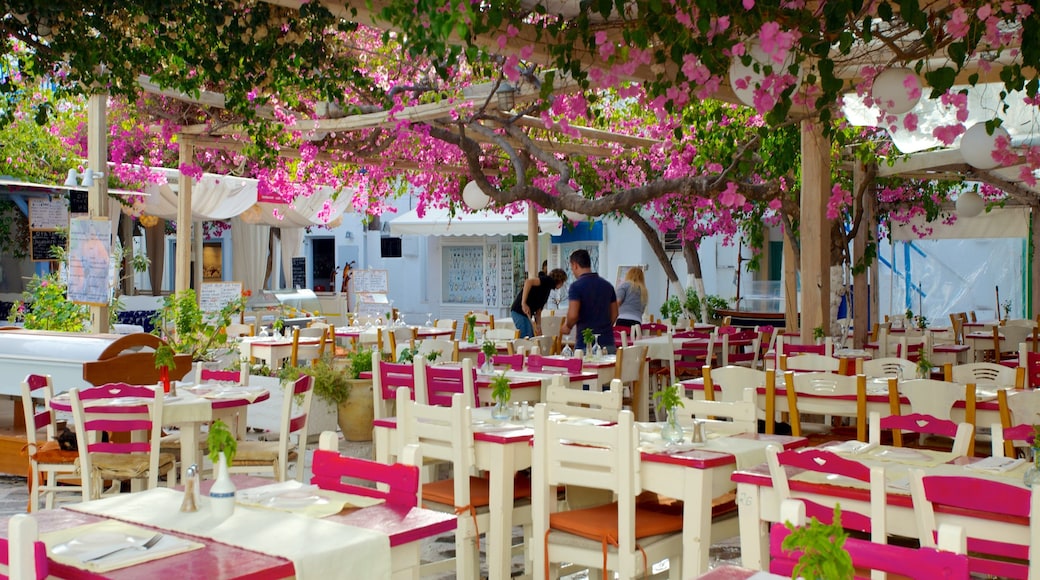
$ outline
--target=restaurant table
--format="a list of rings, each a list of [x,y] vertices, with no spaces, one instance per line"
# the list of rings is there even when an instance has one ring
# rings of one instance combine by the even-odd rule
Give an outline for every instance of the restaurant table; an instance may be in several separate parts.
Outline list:
[[[790,577],[774,574],[764,571],[729,565],[723,565],[715,568],[696,577],[696,580],[789,580]]]
[[[684,449],[680,447],[641,452],[641,488],[684,500],[683,561],[683,578],[690,578],[707,568],[710,541],[711,505],[713,498],[734,490],[728,476],[737,468],[738,455],[746,455],[750,447],[757,447],[763,459],[765,446],[778,443],[787,448],[800,447],[807,441],[800,437],[745,434],[731,437],[737,441],[727,447],[726,438],[711,439],[701,447]],[[490,526],[487,532],[487,560],[490,579],[505,579],[510,577],[511,514],[513,503],[513,477],[517,471],[531,467],[531,444],[534,434],[531,420],[514,423],[492,420],[490,406],[473,410],[476,468],[488,472],[490,480]],[[376,432],[396,430],[396,417],[373,421]],[[646,424],[641,424],[641,429],[646,432]],[[377,456],[376,461],[387,460]]]
[[[993,335],[991,330],[983,332],[974,332],[966,333],[964,337],[965,345],[970,348],[972,355],[971,362],[979,361],[978,353],[987,350],[992,351],[993,347]],[[1001,334],[1000,341],[1000,348],[1002,352],[1014,351],[1019,352],[1019,344],[1007,344],[1005,337]],[[1024,342],[1028,345],[1032,345],[1032,336],[1027,336]]]
[[[270,399],[270,393],[265,389],[253,387],[227,387],[216,384],[204,384],[197,388],[199,394],[195,394],[194,389],[188,386],[180,387],[176,396],[168,395],[164,398],[162,426],[178,427],[180,434],[182,481],[188,467],[199,462],[197,456],[199,445],[199,435],[202,425],[211,422],[221,411],[227,412]],[[55,411],[71,412],[71,403],[66,392],[52,398],[51,405]],[[243,429],[245,424],[244,419],[241,423]]]
[[[586,372],[570,373],[555,369],[538,372],[500,368],[491,373],[486,373],[479,369],[475,385],[478,395],[478,399],[483,404],[489,404],[493,400],[491,396],[491,380],[502,373],[509,380],[512,393],[510,401],[535,403],[544,401],[546,397],[546,390],[555,376],[562,375],[572,388],[581,388],[584,383],[597,380],[598,375],[593,372]]]
[[[165,577],[208,578],[240,577],[261,578],[317,578],[340,577],[346,569],[363,578],[418,577],[421,540],[456,529],[456,516],[414,506],[392,506],[385,503],[359,508],[348,508],[327,517],[317,518],[290,512],[237,504],[234,513],[226,521],[218,521],[208,510],[208,498],[204,494],[199,512],[185,513],[178,510],[184,493],[164,488],[157,488],[146,492],[122,495],[41,513],[57,520],[63,528],[85,518],[110,518],[156,529],[205,544],[204,549],[168,557],[97,576],[73,566],[59,565],[69,578],[144,578],[146,570],[166,571]],[[232,476],[239,490],[273,483],[270,479],[245,476]],[[213,556],[228,552],[233,547],[233,561],[224,556],[215,562]],[[224,576],[216,566],[232,569],[232,575]],[[237,567],[246,568],[251,573],[239,575]],[[52,531],[41,522],[41,533]],[[203,483],[203,495],[213,482]]]
[[[282,361],[291,357],[293,341],[291,337],[241,337],[239,345],[242,360],[250,360],[254,358],[263,361],[266,366],[273,370],[281,369]],[[316,338],[301,338],[298,345],[316,345],[321,341]]]
[[[909,489],[909,468],[920,468],[928,475],[952,475],[987,478],[1024,487],[1023,476],[1029,462],[1002,473],[992,473],[969,469],[965,466],[982,458],[953,457],[951,453],[913,449],[914,455],[907,454],[905,448],[879,446],[866,453],[842,455],[868,465],[883,465],[886,469],[887,492],[886,511],[887,530],[889,534],[918,538],[918,530]],[[764,463],[748,469],[734,472],[731,479],[737,484],[737,502],[740,521],[742,566],[762,570],[768,566],[769,524],[779,521],[779,498],[773,488],[768,466]],[[992,513],[977,513],[961,510],[956,514],[938,509],[936,515],[938,524],[950,522],[969,530],[972,536],[998,538],[1002,541],[1028,543],[1030,534],[1029,523]],[[854,506],[857,511],[869,511],[869,489],[843,478],[840,485],[823,475],[791,475],[790,484],[791,491],[806,496],[809,500],[829,504],[838,499],[844,506]],[[994,497],[993,502],[999,502],[1002,498]]]
[[[432,338],[451,337],[455,332],[450,328],[444,328],[429,326],[408,326],[414,331],[416,338]],[[335,327],[335,336],[340,337],[349,338],[355,340],[365,332],[369,332],[374,335],[376,327],[349,326]],[[388,327],[378,327],[386,331]]]

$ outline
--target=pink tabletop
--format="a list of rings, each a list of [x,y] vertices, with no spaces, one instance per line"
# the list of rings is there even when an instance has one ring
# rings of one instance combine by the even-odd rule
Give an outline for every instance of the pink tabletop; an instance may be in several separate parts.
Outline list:
[[[721,451],[698,449],[676,453],[656,452],[641,452],[642,461],[673,464],[702,469],[706,469],[735,463],[736,459],[734,455]],[[775,443],[782,445],[784,449],[800,448],[808,444],[808,440],[803,437],[749,433],[742,433],[729,436],[736,438]]]
[[[270,399],[270,393],[265,389],[251,401],[246,397],[219,397],[215,398],[199,397],[206,398],[211,401],[211,408],[216,409],[232,408],[244,406],[254,403],[262,402]],[[51,405],[55,411],[71,412],[71,404],[67,395],[58,395],[52,398]],[[230,390],[235,387],[229,387]]]

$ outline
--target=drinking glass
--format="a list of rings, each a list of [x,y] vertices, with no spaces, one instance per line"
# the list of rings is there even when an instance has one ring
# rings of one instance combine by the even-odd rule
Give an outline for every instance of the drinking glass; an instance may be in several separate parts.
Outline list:
[[[434,323],[432,318],[432,314],[431,312],[427,312],[427,318],[425,324],[425,326],[430,327],[432,327]]]
[[[587,349],[591,356],[596,357],[600,356],[601,352],[601,348],[599,344],[599,338],[600,334],[594,334],[594,341],[592,346],[586,345]]]

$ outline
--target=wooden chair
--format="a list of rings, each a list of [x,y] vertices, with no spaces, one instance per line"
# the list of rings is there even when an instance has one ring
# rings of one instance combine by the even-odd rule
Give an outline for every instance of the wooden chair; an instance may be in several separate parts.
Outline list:
[[[424,371],[426,388],[425,395],[425,404],[437,406],[449,406],[452,400],[452,396],[457,393],[463,393],[466,401],[475,407],[480,406],[474,385],[477,373],[469,359],[463,359],[461,366],[426,366]]]
[[[594,426],[549,420],[549,408],[544,403],[535,406],[535,430],[533,456],[533,472],[534,568],[539,577],[554,578],[559,577],[559,563],[566,562],[594,570],[602,570],[603,577],[608,578],[607,571],[616,572],[622,580],[648,575],[654,563],[668,558],[672,578],[679,578],[683,554],[681,513],[661,509],[657,503],[640,504],[637,500],[639,481],[638,439],[631,411],[621,411],[614,426]],[[558,512],[557,486],[573,485],[607,490],[616,496],[616,502],[594,507]]]
[[[803,502],[806,515],[825,523],[833,523],[834,504],[840,503],[842,508],[841,524],[844,528],[870,534],[872,542],[887,544],[887,529],[885,468],[880,466],[870,466],[841,456],[823,448],[810,448],[782,451],[776,446],[770,446],[765,450],[773,487],[779,501],[799,499]],[[861,482],[870,488],[870,500],[865,510],[859,507],[859,502],[841,501],[839,497],[812,499],[811,495],[791,490],[787,467],[827,475],[836,475]]]
[[[541,335],[549,338],[551,342],[551,347],[547,350],[543,349],[541,354],[546,355],[558,354],[562,348],[562,340],[561,329],[565,316],[548,316],[543,314],[541,318]]]
[[[806,427],[801,420],[801,415],[807,413],[818,414],[828,416],[833,415],[850,416],[856,419],[856,438],[862,441],[866,439],[866,381],[863,375],[851,376],[822,372],[796,373],[789,371],[784,373],[788,408],[793,435],[801,436]],[[814,432],[830,432],[830,426],[815,424]],[[855,414],[848,411],[849,399],[855,400]]]
[[[868,441],[876,445],[881,445],[881,430],[892,430],[892,439],[894,447],[903,447],[902,433],[906,431],[920,434],[937,435],[949,438],[953,441],[952,452],[955,456],[967,456],[972,446],[974,435],[974,428],[969,423],[957,423],[953,421],[919,413],[913,413],[906,415],[894,414],[882,417],[880,413],[871,412],[868,419]]]
[[[952,313],[949,315],[952,329],[953,329],[956,344],[964,344],[964,339],[963,324],[967,319],[966,313]]]
[[[81,497],[83,492],[78,479],[76,461],[79,456],[78,452],[61,449],[57,439],[57,422],[50,403],[54,393],[50,375],[29,374],[21,384],[21,400],[26,428],[26,449],[29,459],[28,487],[30,495],[28,511],[32,512],[38,510],[41,493],[44,497],[46,509],[53,509],[56,494],[69,492]],[[45,429],[44,436],[39,438],[41,428]],[[37,407],[37,400],[42,400],[42,406]]]
[[[397,463],[389,465],[369,460],[341,454],[338,449],[338,438],[336,432],[326,431],[320,434],[318,448],[314,451],[312,461],[312,476],[310,483],[323,489],[387,500],[387,504],[394,507],[405,509],[420,505],[418,499],[419,469],[415,464]],[[378,483],[377,487],[361,484],[361,482]],[[417,451],[413,449],[404,455]]]
[[[565,358],[537,355],[528,355],[526,365],[528,371],[538,373],[545,372],[549,373],[557,371],[573,374],[580,373],[583,366],[582,359],[576,358]]]
[[[1020,439],[1024,441],[1027,437],[1012,437],[1016,432],[1016,427],[1024,425],[1029,427],[1026,436],[1032,437],[1032,425],[1040,424],[1040,390],[1024,390],[1014,391],[1013,396],[1009,396],[1009,391],[1001,389],[997,392],[999,413],[1003,442],[1003,454],[1008,457],[1016,457],[1013,443],[1013,439]],[[993,454],[997,453],[997,436],[994,432],[993,439]]]
[[[207,382],[215,382],[233,384],[236,386],[248,386],[250,373],[249,363],[243,361],[238,370],[232,370],[212,368],[213,363],[199,362],[195,364],[195,384],[200,385]]]
[[[722,366],[737,365],[757,368],[760,363],[760,334],[752,329],[723,335],[721,340]],[[745,346],[731,346],[731,343],[744,342],[750,340],[752,344]]]
[[[307,442],[307,426],[313,394],[313,376],[304,374],[297,379],[290,389],[285,390],[281,411],[279,437],[277,441],[258,441],[248,440],[239,442],[236,453],[229,467],[229,473],[269,473],[278,481],[285,481],[288,476],[288,465],[295,462],[295,479],[302,482],[304,477],[304,461]]]
[[[684,427],[692,427],[696,421],[706,422],[709,431],[731,434],[757,432],[757,418],[756,391],[752,388],[745,388],[741,399],[733,401],[723,401],[692,399],[684,395],[680,395],[681,405],[674,410],[678,415],[678,422]]]
[[[647,362],[646,357],[647,347],[643,345],[623,347],[617,351],[616,356],[614,379],[621,382],[622,388],[628,387],[630,396],[625,398],[629,403],[634,414],[642,420],[648,420],[649,416],[648,410],[649,398],[646,369]]]
[[[494,342],[497,348],[503,352],[508,352],[512,342],[519,338],[519,331],[514,328],[491,328],[485,331],[484,340]]]
[[[9,578],[13,580],[42,580],[49,577],[49,563],[46,544],[39,540],[38,526],[34,517],[27,514],[16,514],[10,517],[7,528],[7,538],[0,538],[0,564],[7,566],[6,575],[0,575],[0,578]]]
[[[1017,369],[998,364],[982,362],[958,365],[944,364],[944,379],[949,382],[964,383],[972,383],[979,386],[1002,388],[1024,388],[1025,372],[1019,373]]]
[[[416,337],[416,329],[414,328],[405,326],[392,329],[386,331],[386,335],[389,341],[389,351],[392,355],[393,360],[400,360],[401,352],[405,349],[409,349],[414,348]]]
[[[407,388],[411,393],[411,398],[415,399],[417,390],[417,373],[425,373],[425,366],[421,361],[410,363],[395,363],[383,361],[377,355],[373,354],[373,367],[372,374],[374,398],[373,417],[379,419],[395,416],[395,409],[396,393],[399,388]]]
[[[612,381],[609,388],[603,391],[578,389],[569,387],[563,376],[557,375],[551,380],[546,392],[546,403],[551,412],[572,416],[585,417],[610,421],[616,421],[618,415],[622,408],[622,383],[616,379]]]
[[[793,356],[789,356],[785,354],[780,355],[778,367],[781,371],[822,372],[826,372],[844,374],[844,367],[847,363],[847,359],[840,359],[829,356],[812,353],[806,353]]]
[[[886,357],[882,358],[865,360],[861,358],[856,358],[856,373],[865,375],[868,378],[875,378],[894,377],[900,379],[908,379],[916,377],[917,371],[917,364],[905,358],[893,357]]]
[[[155,488],[160,475],[167,475],[170,487],[175,486],[176,477],[174,469],[175,459],[172,454],[160,452],[161,425],[163,408],[163,393],[161,389],[119,383],[84,389],[71,389],[69,393],[75,427],[79,457],[78,465],[81,476],[83,502],[100,498],[103,492],[103,482],[107,480],[119,481],[130,480],[134,490]],[[127,399],[135,399],[133,404],[126,404]],[[115,485],[113,491],[118,492],[119,486]]]
[[[134,385],[156,385],[160,379],[159,370],[155,365],[154,351],[158,347],[167,343],[153,334],[139,333],[122,336],[114,341],[99,354],[97,360],[83,363],[83,379],[92,385],[97,386],[115,383],[124,383]],[[181,380],[191,371],[192,359],[191,354],[176,354],[174,367],[169,369],[169,380]]]
[[[766,371],[740,366],[729,365],[718,368],[706,366],[701,370],[704,381],[704,398],[708,400],[735,401],[742,400],[745,388],[757,389],[765,386],[767,378]],[[721,396],[716,395],[714,387],[720,387]]]
[[[450,361],[457,362],[459,359],[459,349],[457,340],[426,338],[416,342],[417,356],[424,357],[435,351],[440,352],[440,354],[435,362],[445,362]]]
[[[968,578],[968,558],[965,552],[965,535],[962,527],[943,523],[938,532],[938,548],[914,548],[882,544],[851,537],[845,539],[843,548],[849,555],[855,569],[891,574],[895,577],[917,580],[962,580]],[[785,523],[773,523],[770,532],[770,553],[769,572],[786,577],[791,575],[801,555],[800,551],[783,550],[782,543],[794,529],[806,525],[805,506],[800,500],[785,500],[780,507],[780,517]]]
[[[537,349],[539,354],[541,351],[539,344],[531,338],[517,338],[509,343],[508,346],[507,354],[511,355],[518,354],[524,355],[532,353],[532,349]]]
[[[398,428],[401,432],[401,445],[416,445],[419,450],[417,460],[430,458],[451,463],[454,477],[422,484],[420,493],[425,507],[457,514],[455,571],[457,578],[464,580],[478,578],[478,535],[490,526],[489,507],[489,479],[471,475],[475,470],[474,436],[468,395],[461,393],[451,394],[450,405],[445,406],[420,404],[410,399],[407,389],[399,389],[397,400],[399,413]],[[530,539],[531,505],[526,499],[531,495],[530,480],[518,475],[514,481],[514,506],[510,521],[525,528],[525,541]],[[432,572],[436,567],[423,566],[423,575]]]
[[[513,370],[523,370],[524,366],[524,354],[497,354],[492,357],[492,365],[497,368],[507,368]],[[478,354],[483,355],[483,353]]]
[[[325,350],[327,328],[319,327],[312,327],[302,328],[294,327],[292,334],[292,346],[290,360],[291,366],[298,366],[302,363],[309,365],[315,360],[321,358]],[[305,342],[313,339],[317,339],[316,344],[308,344]],[[300,341],[304,341],[303,345]]]
[[[905,398],[909,401],[911,413],[929,416],[952,422],[951,410],[958,401],[965,401],[965,423],[971,425],[973,435],[976,427],[976,396],[975,385],[971,383],[965,385],[930,379],[915,379],[901,382],[890,381],[889,394],[890,412],[893,416],[901,414],[900,398]],[[969,447],[965,455],[974,455],[974,435],[969,440]]]
[[[992,457],[1018,458],[1017,447],[1027,448],[1031,447],[1035,432],[1033,425],[1024,423],[1016,425],[1006,429],[1002,427],[1000,423],[996,423],[991,426],[992,440]],[[1024,458],[1028,459],[1028,453],[1023,453]]]
[[[1014,324],[1010,321],[1006,325],[994,328],[994,351],[999,351],[999,355],[995,361],[999,364],[1017,365],[1019,357],[1020,344],[1027,342],[1034,333],[1033,321],[1029,320],[1030,325]]]
[[[972,575],[994,576],[1003,578],[1034,579],[1039,575],[1036,569],[1030,574],[1030,562],[1035,562],[1040,548],[1040,525],[1034,523],[1040,516],[1040,495],[1020,486],[982,478],[946,475],[927,475],[921,469],[910,469],[911,492],[921,547],[935,547],[937,526],[935,511],[955,512],[964,509],[1017,519],[1030,529],[1030,544],[1011,543],[998,537],[977,537],[967,530],[968,567]]]
[[[475,323],[474,325],[476,329],[482,329],[486,330],[493,329],[495,325],[494,316],[486,312],[487,311],[481,312],[470,311],[465,315],[462,330],[462,336],[464,337],[468,336],[469,330],[469,326],[465,321],[466,318],[475,317]]]

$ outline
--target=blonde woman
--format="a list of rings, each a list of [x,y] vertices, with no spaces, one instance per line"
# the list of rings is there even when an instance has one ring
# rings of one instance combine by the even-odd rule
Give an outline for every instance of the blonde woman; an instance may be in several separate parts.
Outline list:
[[[648,291],[645,284],[643,269],[639,267],[633,267],[628,269],[623,282],[617,290],[617,296],[619,307],[619,313],[614,325],[630,327],[641,323],[648,301]]]

